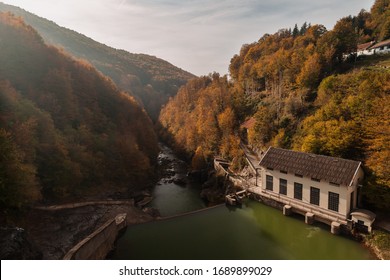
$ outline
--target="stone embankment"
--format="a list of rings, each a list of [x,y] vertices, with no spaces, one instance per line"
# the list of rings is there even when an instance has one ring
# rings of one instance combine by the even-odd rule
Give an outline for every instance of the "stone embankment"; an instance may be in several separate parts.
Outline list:
[[[63,259],[68,260],[74,259],[72,260],[104,259],[107,255],[114,247],[115,240],[116,240],[120,231],[127,226],[127,213],[117,215],[115,218],[109,220],[95,231],[80,242],[75,246],[65,255]]]
[[[92,259],[106,258],[105,252],[108,252],[112,247],[117,235],[121,228],[127,225],[142,223],[154,220],[152,216],[134,206],[133,201],[109,201],[94,201],[51,206],[38,207],[32,210],[28,213],[22,226],[26,231],[31,241],[42,254],[42,258],[47,260],[54,259],[62,259],[73,249],[73,259],[81,258]],[[117,222],[121,214],[125,214],[125,219],[121,222]],[[91,253],[94,246],[96,249],[96,253]],[[79,250],[74,250],[75,246],[79,246]],[[80,250],[80,253],[74,253]]]

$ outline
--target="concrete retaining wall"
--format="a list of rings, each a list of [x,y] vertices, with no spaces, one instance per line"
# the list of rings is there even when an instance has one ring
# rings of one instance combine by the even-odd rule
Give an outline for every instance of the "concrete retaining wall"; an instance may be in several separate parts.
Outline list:
[[[269,198],[267,198],[263,196],[253,193],[249,193],[249,197],[254,200],[261,202],[266,205],[283,211],[283,208],[284,204]]]
[[[231,175],[228,169],[230,165],[231,164],[227,161],[223,159],[219,158],[215,158],[214,161],[214,169],[218,172],[216,173],[227,175]]]
[[[119,214],[113,219],[109,220],[103,225],[87,237],[80,242],[75,246],[65,255],[63,259],[67,260],[74,259],[72,260],[104,259],[107,255],[113,248],[114,243],[117,237],[120,230],[124,228],[127,224],[126,220],[127,214]]]
[[[134,206],[134,200],[118,201],[111,200],[107,200],[103,201],[92,201],[86,202],[72,203],[59,205],[45,206],[41,206],[33,207],[36,209],[48,211],[54,211],[66,209],[71,209],[88,206],[105,205],[130,205]]]

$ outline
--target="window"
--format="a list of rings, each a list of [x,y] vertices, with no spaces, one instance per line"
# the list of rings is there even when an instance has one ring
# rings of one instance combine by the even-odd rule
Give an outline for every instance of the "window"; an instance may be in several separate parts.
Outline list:
[[[297,199],[302,200],[302,191],[303,185],[299,183],[294,182],[294,198]]]
[[[280,173],[287,174],[288,172],[284,170],[280,170]]]
[[[267,167],[268,170],[275,170],[271,167]]]
[[[312,177],[311,180],[313,181],[320,182],[320,179],[319,179]]]
[[[330,185],[335,186],[340,186],[340,184],[334,182],[330,182]]]
[[[315,205],[319,205],[320,197],[320,190],[318,188],[312,187],[310,189],[310,203]]]
[[[279,193],[285,195],[287,195],[287,180],[283,179],[280,179],[279,182]]]
[[[273,177],[269,175],[266,175],[266,189],[269,190],[273,191]]]
[[[328,203],[328,209],[331,210],[338,212],[339,206],[339,194],[331,192],[329,192]]]
[[[295,176],[301,178],[303,177],[303,175],[296,173],[295,172]]]

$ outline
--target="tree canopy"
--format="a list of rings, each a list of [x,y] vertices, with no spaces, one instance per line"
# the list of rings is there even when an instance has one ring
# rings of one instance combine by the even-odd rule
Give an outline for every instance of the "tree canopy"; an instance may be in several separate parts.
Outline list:
[[[164,134],[173,143],[188,155],[196,157],[196,164],[201,159],[207,159],[215,155],[221,155],[232,160],[239,159],[239,134],[253,147],[264,150],[269,146],[275,146],[363,161],[367,175],[367,185],[385,189],[387,205],[390,205],[389,156],[390,148],[389,139],[388,104],[390,92],[389,56],[365,58],[367,60],[348,59],[356,50],[358,44],[369,41],[386,39],[386,22],[390,19],[389,10],[389,1],[377,0],[369,12],[362,10],[358,15],[341,18],[335,25],[333,30],[328,30],[322,25],[304,23],[300,29],[297,24],[292,28],[282,29],[274,34],[265,34],[256,42],[243,45],[239,53],[231,59],[229,69],[231,79],[221,78],[215,74],[190,81],[162,110],[160,120]],[[250,119],[252,125],[243,129],[239,125]],[[373,192],[367,196],[367,201],[376,201],[372,197]],[[386,203],[380,206],[383,210],[387,207]]]
[[[76,197],[80,198],[95,193],[112,193],[121,188],[128,191],[145,185],[153,173],[158,150],[157,140],[151,121],[144,111],[132,97],[118,90],[112,81],[98,72],[95,68],[85,61],[77,61],[56,48],[45,45],[41,37],[21,19],[9,14],[0,13],[0,127],[1,171],[0,175],[1,209],[26,205],[42,198],[46,201]]]

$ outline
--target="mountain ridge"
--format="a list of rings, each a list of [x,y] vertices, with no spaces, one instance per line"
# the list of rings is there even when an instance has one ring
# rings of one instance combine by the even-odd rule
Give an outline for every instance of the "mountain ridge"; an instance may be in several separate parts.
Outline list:
[[[155,56],[144,54],[136,54],[120,49],[116,49],[98,42],[91,38],[85,35],[64,27],[60,26],[54,22],[33,14],[20,8],[0,2],[0,11],[12,13],[23,18],[25,22],[33,27],[40,34],[47,44],[62,48],[75,57],[87,60],[101,72],[112,79],[120,89],[127,92],[135,97],[144,107],[152,119],[156,119],[159,113],[161,106],[166,103],[168,99],[176,94],[178,89],[190,79],[196,76],[180,68],[175,66],[169,62]]]
[[[144,189],[152,182],[159,148],[152,122],[142,107],[130,96],[120,91],[112,81],[94,68],[91,64],[75,59],[52,46],[46,45],[42,38],[30,25],[26,25],[20,17],[16,17],[9,13],[0,13],[0,188],[0,212],[32,204],[37,201],[54,202],[70,199],[84,199],[88,197],[106,197],[114,194],[128,197],[132,192]]]

